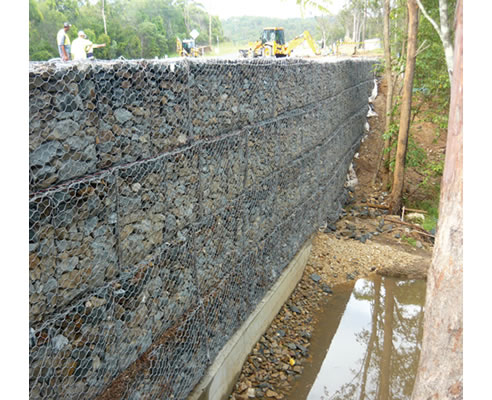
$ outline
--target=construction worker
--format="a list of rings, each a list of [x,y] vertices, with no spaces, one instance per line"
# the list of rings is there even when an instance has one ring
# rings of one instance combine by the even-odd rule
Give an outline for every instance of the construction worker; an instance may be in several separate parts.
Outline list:
[[[71,26],[68,22],[65,22],[63,28],[58,31],[57,36],[57,45],[59,50],[60,58],[64,61],[69,61],[71,56],[71,48],[70,39],[68,35],[68,32]]]
[[[72,55],[74,60],[84,60],[88,58],[91,59],[93,58],[93,48],[98,48],[103,47],[107,44],[94,44],[89,40],[87,39],[87,35],[82,31],[78,31],[78,37],[73,41],[72,48]]]

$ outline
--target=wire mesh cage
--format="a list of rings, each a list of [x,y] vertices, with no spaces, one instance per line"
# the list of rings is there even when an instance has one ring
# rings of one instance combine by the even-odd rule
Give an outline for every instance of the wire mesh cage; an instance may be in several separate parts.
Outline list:
[[[339,214],[347,169],[363,135],[368,96],[373,85],[372,60],[348,60],[325,62],[298,59],[210,60],[177,59],[72,63],[31,63],[29,73],[29,235],[30,399],[185,399],[222,348],[270,288],[299,249],[321,223]]]

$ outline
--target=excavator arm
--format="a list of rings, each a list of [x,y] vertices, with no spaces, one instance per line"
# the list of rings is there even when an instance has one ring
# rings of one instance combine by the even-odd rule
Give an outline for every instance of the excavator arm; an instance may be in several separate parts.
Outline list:
[[[304,31],[302,34],[296,37],[289,42],[286,51],[287,55],[291,56],[290,55],[293,50],[300,45],[306,40],[308,44],[312,50],[314,54],[318,55],[322,54],[321,53],[312,37],[308,31]]]

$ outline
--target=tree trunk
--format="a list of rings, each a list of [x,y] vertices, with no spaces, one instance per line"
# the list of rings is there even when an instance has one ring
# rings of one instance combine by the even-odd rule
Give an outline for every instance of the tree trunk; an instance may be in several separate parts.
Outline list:
[[[106,1],[102,0],[102,14],[104,29],[105,34],[107,35],[107,29],[105,13],[104,9],[105,7],[105,2]]]
[[[450,82],[452,81],[453,68],[454,58],[454,52],[453,45],[451,39],[451,35],[448,18],[448,7],[447,0],[439,0],[440,23],[441,31],[441,40],[443,44]]]
[[[401,54],[400,59],[406,51],[406,46],[408,37],[408,33],[407,36],[403,35],[402,36],[400,54]],[[404,26],[407,27],[406,30],[407,34],[408,32],[409,21],[409,17],[408,13],[406,13],[404,19]]]
[[[430,17],[422,4],[420,0],[416,0],[420,9],[425,17],[431,24],[434,28],[438,34],[440,38],[443,45],[450,83],[452,82],[452,78],[454,58],[454,52],[453,45],[451,39],[451,31],[449,26],[448,11],[448,4],[447,0],[439,0],[439,4],[440,26]]]
[[[390,5],[390,0],[385,0],[384,5],[384,22],[383,26],[384,34],[384,49],[386,69],[385,72],[387,86],[386,101],[386,106],[385,111],[386,115],[385,124],[385,133],[388,134],[392,120],[393,96],[393,81],[391,65],[391,54],[390,31],[390,14],[391,10]],[[387,137],[384,142],[383,155],[383,186],[385,190],[389,182],[390,168],[389,170],[390,158],[391,138]]]
[[[212,17],[210,13],[209,16],[209,45],[211,48],[212,42],[212,34],[211,36],[212,28]]]
[[[417,47],[418,17],[418,8],[416,0],[408,0],[408,15],[409,21],[408,36],[407,57],[403,90],[403,94],[400,115],[400,122],[395,167],[392,190],[389,203],[389,209],[392,214],[396,214],[400,210],[401,206],[404,183],[404,173],[410,124],[413,81],[414,76]]]
[[[354,9],[353,20],[353,27],[352,38],[352,42],[356,42],[356,36],[357,26],[357,22],[356,13]]]
[[[422,349],[418,372],[413,392],[412,399],[463,399],[463,296],[462,292],[463,278],[463,100],[463,16],[462,0],[458,0],[456,16],[454,72],[453,77],[445,165],[442,181],[438,229],[431,267],[428,274]]]

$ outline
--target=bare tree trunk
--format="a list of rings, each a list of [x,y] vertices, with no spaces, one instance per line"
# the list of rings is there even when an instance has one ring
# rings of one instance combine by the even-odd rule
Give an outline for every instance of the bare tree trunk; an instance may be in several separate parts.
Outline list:
[[[462,1],[458,0],[456,15],[454,72],[451,93],[448,134],[444,173],[442,179],[438,229],[431,267],[428,275],[424,322],[424,331],[421,356],[412,399],[448,399],[452,400],[463,399],[463,296],[462,292],[463,278],[463,72],[463,10]]]
[[[388,134],[392,120],[393,96],[393,81],[391,65],[391,54],[390,31],[390,14],[391,10],[390,5],[390,0],[385,0],[384,5],[384,49],[386,69],[385,71],[387,87],[386,100],[386,106],[385,111],[386,115],[385,124],[385,133]],[[389,182],[390,171],[389,168],[390,158],[391,138],[387,137],[384,142],[383,155],[383,187],[386,188]]]
[[[355,42],[356,42],[357,26],[358,22],[357,19],[356,12],[354,9],[353,22],[353,26],[352,41]]]
[[[420,9],[425,17],[431,24],[434,28],[438,34],[442,42],[445,54],[445,58],[447,66],[450,82],[452,82],[452,78],[454,58],[454,52],[453,45],[451,39],[451,33],[449,25],[448,12],[448,4],[447,0],[439,0],[439,4],[440,26],[430,17],[422,4],[420,0],[416,0]]]
[[[365,48],[366,33],[367,15],[367,1],[369,0],[366,0],[364,4],[364,9],[362,30],[361,47],[364,48]]]
[[[403,90],[403,95],[400,116],[400,123],[393,181],[393,186],[389,202],[389,208],[391,213],[396,214],[401,207],[402,198],[404,183],[404,173],[410,123],[413,80],[414,76],[417,47],[418,19],[418,8],[416,0],[408,0],[408,9],[409,23],[408,38],[407,57]]]
[[[102,0],[102,15],[104,27],[104,31],[107,36],[107,27],[106,23],[105,10],[104,11],[105,6],[105,2],[106,1]]]
[[[211,34],[212,30],[212,17],[210,13],[209,15],[209,45],[211,48],[212,40]]]

